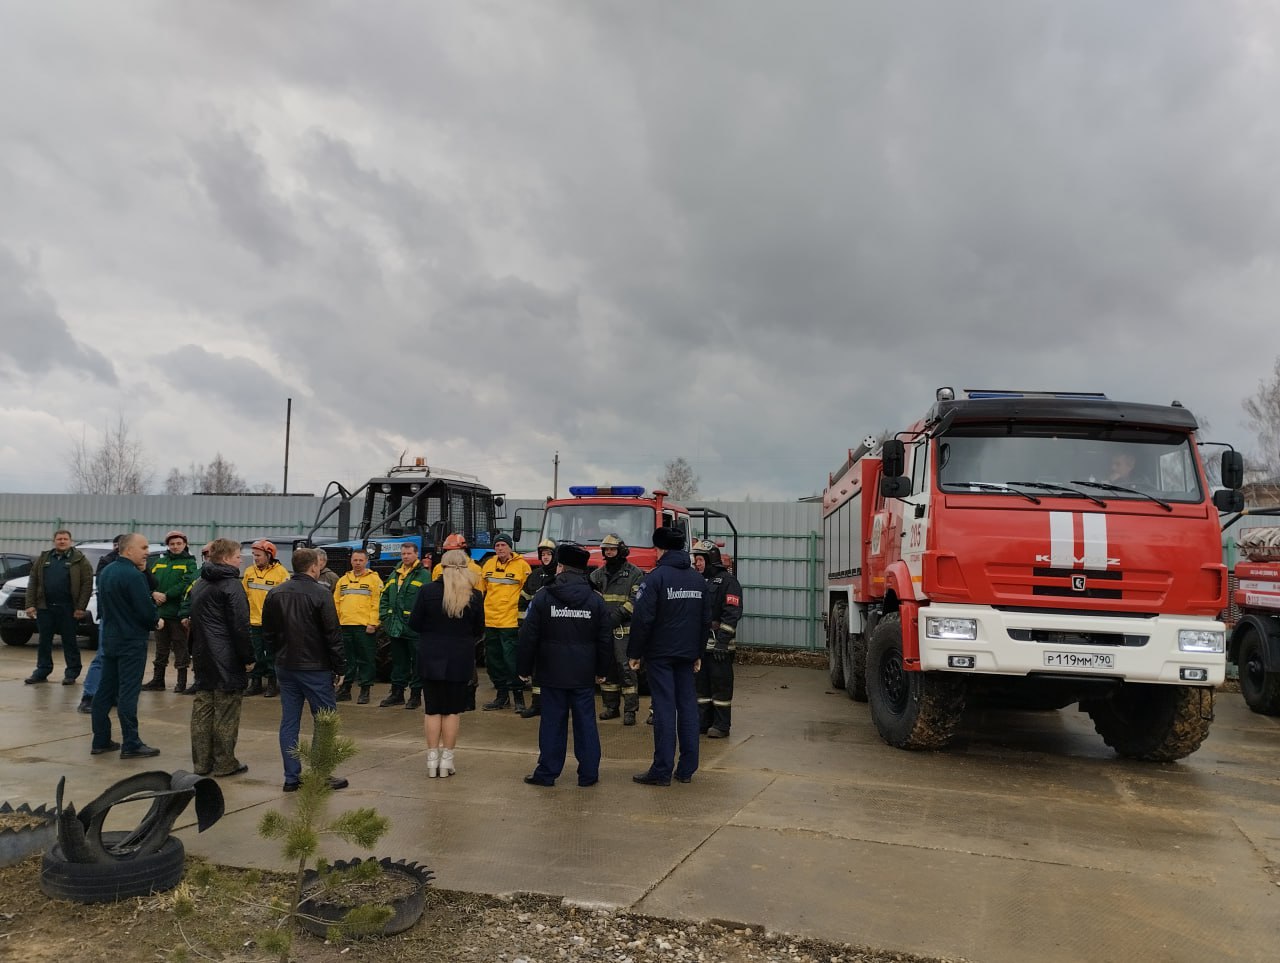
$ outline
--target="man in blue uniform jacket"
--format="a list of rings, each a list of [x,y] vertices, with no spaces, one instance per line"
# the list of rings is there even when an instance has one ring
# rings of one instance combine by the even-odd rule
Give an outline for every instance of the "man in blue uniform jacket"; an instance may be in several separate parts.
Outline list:
[[[519,631],[516,669],[521,680],[528,683],[536,673],[541,688],[540,755],[535,771],[523,779],[530,785],[552,786],[562,771],[566,756],[569,719],[571,714],[579,786],[588,787],[598,782],[601,748],[595,716],[595,684],[602,682],[612,657],[612,636],[609,614],[604,600],[593,590],[587,578],[588,550],[570,542],[563,542],[556,548],[557,573],[554,583],[538,591],[527,610]]]
[[[704,577],[692,568],[682,529],[661,526],[653,533],[653,546],[660,552],[656,566],[641,582],[634,608],[627,654],[632,668],[647,667],[654,719],[654,759],[648,771],[632,776],[635,783],[669,787],[673,774],[678,782],[689,783],[698,766],[699,722],[695,679],[711,623],[711,600]],[[680,750],[679,764],[674,764],[677,737]]]

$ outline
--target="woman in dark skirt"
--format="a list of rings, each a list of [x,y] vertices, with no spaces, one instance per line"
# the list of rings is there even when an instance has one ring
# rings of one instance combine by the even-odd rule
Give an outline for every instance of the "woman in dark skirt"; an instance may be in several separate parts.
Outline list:
[[[468,557],[462,550],[451,550],[442,557],[442,577],[419,592],[408,623],[418,634],[417,668],[423,684],[424,726],[428,749],[427,775],[446,777],[455,773],[454,754],[461,713],[473,707],[468,703],[475,666],[476,641],[483,636],[485,623],[483,595],[476,587],[475,575],[467,567]]]

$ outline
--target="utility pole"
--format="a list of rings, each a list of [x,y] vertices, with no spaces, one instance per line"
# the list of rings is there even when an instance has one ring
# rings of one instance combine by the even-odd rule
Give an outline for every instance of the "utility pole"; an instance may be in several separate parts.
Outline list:
[[[292,399],[288,397],[286,412],[286,428],[283,481],[282,494],[288,495],[288,479],[289,457],[291,425],[291,405]]]
[[[556,450],[554,455],[553,466],[553,498],[558,498],[558,480],[559,458],[558,450]]]

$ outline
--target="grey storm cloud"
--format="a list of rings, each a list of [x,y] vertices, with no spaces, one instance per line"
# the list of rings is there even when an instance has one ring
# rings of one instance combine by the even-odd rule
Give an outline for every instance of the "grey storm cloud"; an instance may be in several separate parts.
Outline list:
[[[807,495],[864,435],[909,424],[930,405],[937,385],[1096,390],[1139,401],[1180,401],[1213,421],[1217,438],[1244,445],[1239,402],[1270,369],[1280,273],[1280,193],[1273,184],[1280,129],[1272,120],[1280,73],[1269,47],[1280,17],[1264,5],[1158,2],[848,4],[831,0],[798,7],[754,2],[458,5],[381,0],[366,5],[139,7],[88,27],[59,5],[22,8],[0,42],[0,78],[48,77],[29,97],[0,104],[0,120],[13,147],[0,161],[0,244],[43,260],[42,280],[0,257],[4,318],[42,308],[70,358],[81,344],[105,345],[130,318],[146,318],[174,386],[213,391],[261,382],[268,406],[296,397],[298,471],[311,463],[320,484],[362,459],[392,462],[405,444],[437,452],[513,493],[542,484],[555,449],[565,470],[652,483],[667,458],[688,457],[709,495]],[[129,363],[126,338],[102,369]],[[254,475],[254,451],[235,456]]]
[[[58,368],[87,375],[108,385],[116,385],[117,378],[111,361],[96,350],[85,345],[74,336],[66,319],[61,315],[53,298],[40,285],[34,270],[22,264],[6,246],[0,243],[0,327],[7,335],[0,340],[0,358],[5,358],[14,372],[37,376],[50,369]]]
[[[276,421],[277,411],[264,411],[262,400],[265,391],[275,393],[288,387],[280,385],[279,379],[250,358],[229,356],[209,351],[197,345],[187,344],[172,351],[154,356],[151,360],[152,367],[172,384],[192,403],[205,404],[216,410],[236,412],[242,418]]]

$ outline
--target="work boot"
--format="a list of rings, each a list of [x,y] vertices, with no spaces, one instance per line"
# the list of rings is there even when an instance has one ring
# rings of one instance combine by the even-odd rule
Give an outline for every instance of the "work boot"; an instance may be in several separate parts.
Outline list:
[[[142,691],[163,691],[166,689],[165,674],[165,667],[161,666],[156,666],[153,671],[153,676],[148,682],[141,686]]]
[[[257,677],[253,677],[244,693],[245,696],[260,696],[263,692],[263,687],[261,678]]]
[[[389,695],[379,703],[379,707],[387,707],[399,705],[403,705],[405,701],[404,696],[404,686],[393,684]]]
[[[404,709],[408,710],[412,710],[421,708],[422,702],[420,690],[410,690],[409,698],[405,703]]]
[[[615,719],[621,715],[620,709],[616,706],[605,706],[598,716],[598,720],[605,721]]]
[[[533,692],[528,706],[519,713],[521,717],[526,719],[536,717],[541,715],[540,694]]]
[[[512,695],[513,701],[513,707],[516,712],[523,712],[526,708],[523,689],[513,691]]]
[[[89,695],[83,695],[77,708],[77,712],[84,714],[91,714],[93,697]]]
[[[632,710],[626,710],[623,714],[623,725],[628,727],[636,725],[636,712]]]
[[[498,691],[494,699],[482,706],[483,711],[489,711],[498,710],[506,708],[509,703],[507,691]]]
[[[188,669],[184,668],[180,668],[176,670],[177,676],[176,682],[173,691],[176,694],[184,694],[187,688]]]
[[[357,705],[366,705],[370,703],[371,686],[361,686],[359,695],[357,701]]]
[[[340,686],[335,694],[335,702],[351,701],[352,684],[345,683]]]
[[[264,697],[269,698],[273,698],[279,696],[279,690],[276,678],[273,675],[266,680],[263,693]]]

